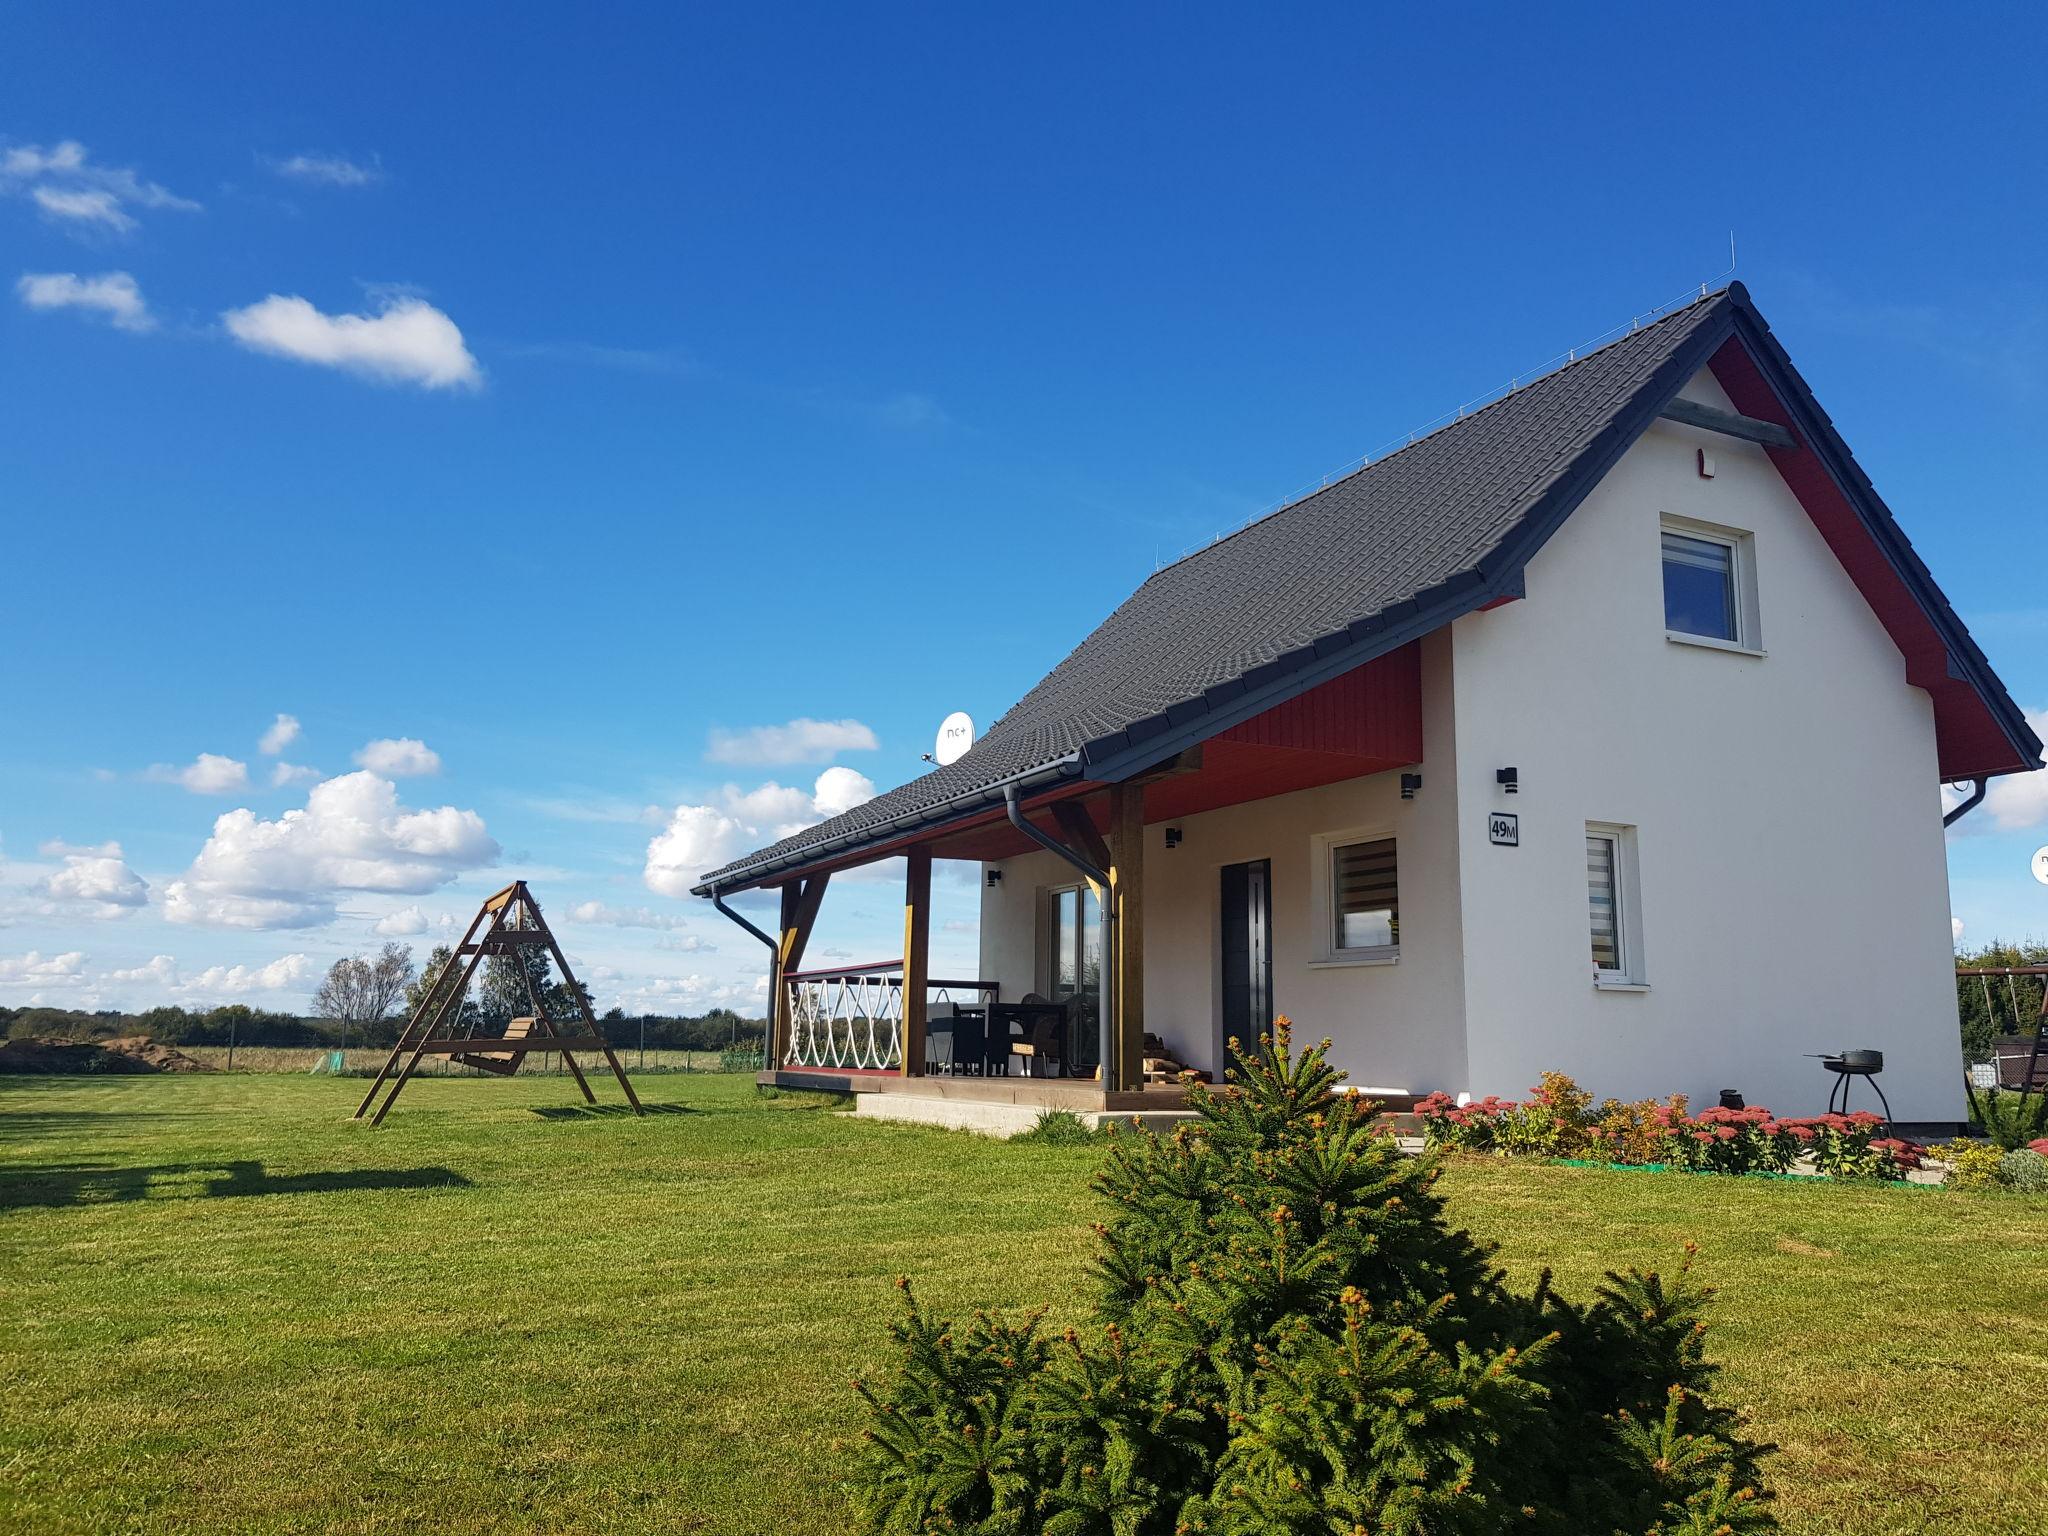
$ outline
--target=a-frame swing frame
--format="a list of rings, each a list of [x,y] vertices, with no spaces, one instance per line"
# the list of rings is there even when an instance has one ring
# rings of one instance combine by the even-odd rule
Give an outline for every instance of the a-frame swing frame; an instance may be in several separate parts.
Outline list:
[[[432,980],[353,1117],[362,1119],[388,1080],[390,1089],[370,1120],[379,1125],[425,1056],[447,1056],[489,1071],[510,1074],[533,1052],[560,1052],[588,1104],[597,1100],[572,1052],[601,1052],[636,1115],[645,1113],[631,1085],[593,1015],[584,994],[524,881],[515,881],[485,900],[446,964]],[[581,1018],[582,1034],[563,1034],[527,973],[526,984],[532,1016],[515,1021],[515,1029],[502,1037],[455,1036],[445,1030],[460,1027],[460,1005],[476,970],[487,955],[510,954],[536,946],[547,949]]]

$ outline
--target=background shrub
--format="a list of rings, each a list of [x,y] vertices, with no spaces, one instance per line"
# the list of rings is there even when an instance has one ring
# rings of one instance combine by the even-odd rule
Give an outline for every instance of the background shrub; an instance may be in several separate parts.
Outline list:
[[[2037,1092],[2023,1095],[2017,1091],[2001,1089],[1981,1089],[1966,1083],[1971,1115],[1988,1139],[2001,1149],[2009,1151],[2026,1147],[2031,1141],[2048,1136],[2048,1093]]]
[[[1995,1176],[1997,1183],[2006,1188],[2028,1193],[2048,1193],[2048,1158],[2028,1147],[2002,1154],[1999,1160]]]

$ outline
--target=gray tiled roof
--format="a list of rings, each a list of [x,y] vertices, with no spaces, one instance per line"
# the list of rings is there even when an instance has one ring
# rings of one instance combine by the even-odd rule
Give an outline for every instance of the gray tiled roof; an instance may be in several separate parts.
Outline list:
[[[1042,771],[1114,776],[1150,749],[1161,756],[1228,725],[1274,688],[1356,664],[1511,589],[1527,557],[1732,330],[1737,309],[1755,315],[1740,287],[1700,299],[1154,573],[961,759],[708,875],[697,889],[726,888],[968,809],[1004,782]]]
[[[1135,723],[1154,717],[1474,569],[1657,369],[1724,301],[1719,295],[1689,306],[1558,370],[1155,573],[958,760],[709,874],[702,884],[726,886],[750,869],[936,808],[1124,733]]]

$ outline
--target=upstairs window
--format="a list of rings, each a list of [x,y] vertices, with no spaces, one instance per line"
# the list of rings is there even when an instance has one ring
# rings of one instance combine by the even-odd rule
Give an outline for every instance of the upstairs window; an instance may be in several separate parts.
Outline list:
[[[1662,526],[1662,578],[1666,631],[1671,638],[1748,650],[1758,649],[1751,542],[1748,534],[1668,519]]]

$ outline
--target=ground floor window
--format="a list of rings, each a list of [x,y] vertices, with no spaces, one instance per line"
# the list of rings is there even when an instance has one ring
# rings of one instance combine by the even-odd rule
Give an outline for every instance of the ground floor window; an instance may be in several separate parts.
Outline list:
[[[1585,834],[1586,868],[1591,956],[1596,985],[1640,985],[1644,983],[1634,828],[1616,824],[1588,823]]]
[[[1399,955],[1401,932],[1397,843],[1392,836],[1359,833],[1326,835],[1316,838],[1313,867],[1318,928],[1317,959],[1327,964],[1364,963],[1391,960]]]

